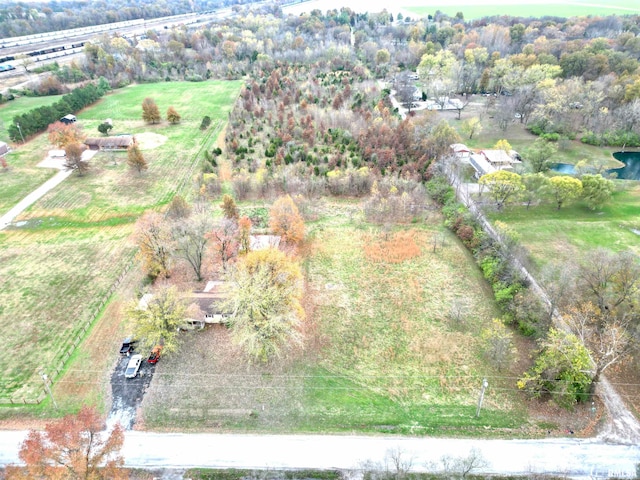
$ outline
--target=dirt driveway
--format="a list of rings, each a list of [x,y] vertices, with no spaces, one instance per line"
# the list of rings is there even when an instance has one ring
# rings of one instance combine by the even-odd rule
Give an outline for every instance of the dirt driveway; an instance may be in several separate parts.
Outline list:
[[[122,356],[119,360],[111,376],[112,400],[112,407],[107,420],[107,425],[110,426],[117,422],[121,424],[125,430],[131,430],[135,422],[136,416],[136,411],[140,404],[144,395],[150,384],[156,365],[147,363],[145,352],[135,352],[143,354],[143,362],[140,367],[138,374],[135,378],[125,378],[125,371],[130,357],[126,356]]]

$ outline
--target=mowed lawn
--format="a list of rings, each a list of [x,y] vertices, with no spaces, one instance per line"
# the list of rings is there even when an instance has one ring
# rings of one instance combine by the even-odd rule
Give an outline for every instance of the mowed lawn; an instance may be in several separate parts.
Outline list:
[[[0,195],[0,216],[4,214],[20,200],[56,173],[56,170],[36,167],[46,155],[49,148],[46,135],[41,135],[25,144],[19,143],[12,143],[8,135],[7,130],[12,123],[14,117],[35,108],[52,104],[59,100],[62,96],[49,96],[47,97],[21,97],[9,102],[0,105],[0,140],[9,144],[14,150],[5,157],[9,167],[9,171],[0,171],[0,184],[2,195]]]
[[[438,219],[427,225],[399,227],[404,242],[417,245],[416,255],[398,263],[384,260],[384,242],[396,234],[358,220],[353,221],[337,205],[333,214],[309,226],[311,236],[303,266],[307,276],[305,336],[305,348],[267,366],[247,365],[241,353],[230,342],[227,330],[222,325],[184,335],[180,353],[159,363],[150,388],[143,402],[145,426],[157,428],[210,428],[260,431],[333,432],[373,432],[454,435],[502,435],[525,424],[525,414],[518,402],[513,372],[497,372],[482,357],[478,338],[481,328],[497,314],[492,297],[471,258],[453,237],[445,232],[445,246],[433,253],[431,239],[442,234]],[[488,377],[494,389],[487,393],[481,418],[476,419],[474,413],[483,376]],[[453,303],[465,304],[462,324],[455,324],[447,317]]]
[[[634,231],[640,231],[640,182],[619,179],[616,183],[619,189],[614,195],[612,201],[600,210],[592,211],[581,201],[563,207],[559,211],[554,205],[546,204],[528,209],[523,206],[509,206],[501,212],[489,212],[490,218],[505,222],[520,234],[520,241],[530,253],[536,265],[541,266],[551,262],[557,264],[564,262],[574,264],[582,259],[588,261],[589,252],[597,248],[605,248],[618,252],[630,249],[640,256],[640,236]]]
[[[537,17],[551,16],[556,17],[567,17],[597,15],[627,15],[640,13],[640,7],[636,0],[613,0],[605,2],[594,0],[559,1],[555,2],[550,0],[536,1],[508,2],[497,0],[482,2],[475,0],[458,0],[454,2],[444,3],[435,2],[427,6],[411,6],[403,7],[404,10],[411,12],[421,17],[434,14],[438,10],[453,17],[457,12],[462,12],[466,20],[492,16]]]
[[[42,390],[41,370],[52,374],[62,355],[108,294],[110,287],[133,256],[135,248],[130,239],[135,220],[146,209],[159,207],[169,201],[177,190],[184,185],[190,186],[191,177],[204,148],[211,148],[239,91],[240,82],[203,82],[199,83],[168,83],[132,86],[111,93],[97,104],[80,112],[78,122],[89,136],[99,136],[96,127],[106,118],[113,118],[116,133],[140,134],[149,169],[141,174],[131,171],[126,164],[126,153],[99,153],[92,159],[90,172],[84,177],[72,176],[33,205],[17,219],[26,223],[0,232],[0,327],[6,332],[0,357],[0,403],[10,398],[16,401],[36,399]],[[170,125],[164,120],[156,125],[146,125],[141,118],[141,101],[148,96],[156,99],[163,117],[170,104],[184,117],[179,125]],[[49,149],[45,133],[20,148],[32,149],[34,156]],[[200,131],[199,126],[204,114],[212,117],[212,125],[206,132]]]

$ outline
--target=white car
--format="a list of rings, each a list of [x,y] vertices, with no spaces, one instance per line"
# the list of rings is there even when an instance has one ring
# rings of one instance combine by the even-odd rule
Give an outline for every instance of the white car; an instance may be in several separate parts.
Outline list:
[[[126,369],[125,374],[125,378],[135,378],[137,374],[141,364],[142,360],[142,355],[136,354],[131,356]]]

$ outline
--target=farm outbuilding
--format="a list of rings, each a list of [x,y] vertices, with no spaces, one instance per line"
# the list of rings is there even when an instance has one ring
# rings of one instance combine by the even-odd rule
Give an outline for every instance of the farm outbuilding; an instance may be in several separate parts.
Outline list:
[[[61,118],[60,117],[60,122],[61,122],[68,125],[68,124],[75,123],[77,120],[76,116],[71,114],[68,114]]]
[[[11,151],[7,143],[3,142],[0,142],[0,157],[2,157]]]
[[[119,136],[95,138],[96,137],[90,137],[86,139],[84,143],[92,150],[126,150],[127,148],[135,143],[135,137],[132,135],[119,135]]]

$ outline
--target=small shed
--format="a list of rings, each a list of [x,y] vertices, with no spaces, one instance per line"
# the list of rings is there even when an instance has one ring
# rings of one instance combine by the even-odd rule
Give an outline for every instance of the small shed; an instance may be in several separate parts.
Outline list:
[[[61,122],[68,125],[68,124],[75,123],[77,120],[76,116],[72,114],[68,114],[60,118],[60,123]]]
[[[98,137],[100,138],[91,137],[87,138],[84,143],[92,150],[125,150],[135,143],[135,137],[132,135],[118,135],[120,136],[106,137]]]
[[[5,155],[11,151],[11,150],[7,143],[3,142],[0,142],[0,157],[4,156]]]
[[[471,150],[465,145],[460,143],[458,143],[450,145],[450,147],[457,158],[469,158],[471,154]]]

